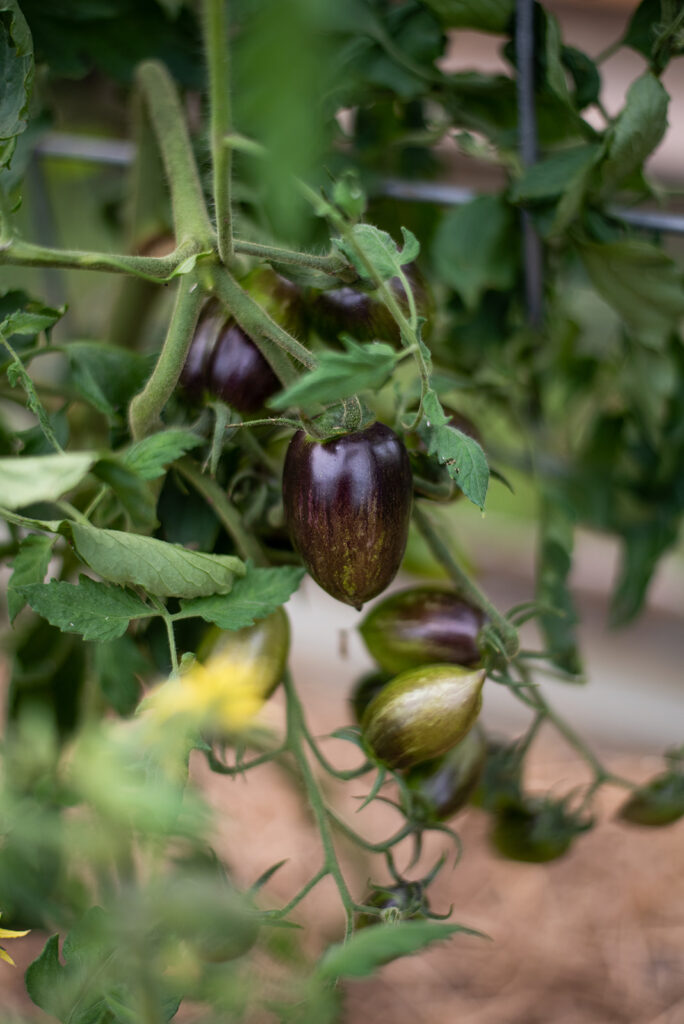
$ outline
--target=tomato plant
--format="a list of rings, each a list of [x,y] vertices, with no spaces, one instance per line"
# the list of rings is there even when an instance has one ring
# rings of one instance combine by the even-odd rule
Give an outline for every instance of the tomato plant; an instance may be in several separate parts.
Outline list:
[[[554,707],[552,675],[575,683],[583,673],[570,580],[575,529],[581,524],[613,535],[623,552],[611,605],[615,624],[637,617],[660,558],[676,544],[682,509],[684,374],[680,327],[684,304],[681,270],[661,246],[632,232],[614,202],[656,196],[643,167],[665,131],[669,98],[660,75],[682,48],[680,19],[670,5],[643,0],[621,41],[647,61],[614,119],[602,112],[598,65],[563,41],[555,17],[538,3],[532,91],[538,114],[539,160],[520,153],[514,3],[256,0],[45,5],[29,0],[0,0],[4,92],[0,115],[0,353],[0,554],[7,567],[8,675],[0,800],[0,938],[18,941],[28,926],[50,932],[43,951],[26,971],[26,990],[36,1005],[59,1021],[161,1024],[187,1002],[214,1019],[339,1020],[341,979],[357,977],[467,928],[432,909],[427,893],[438,869],[412,877],[426,831],[460,849],[448,819],[469,802],[492,817],[492,842],[505,857],[539,863],[561,855],[593,823],[594,795],[606,784],[627,790],[620,821],[650,825],[672,823],[682,815],[681,749],[664,772],[642,786],[614,774]],[[449,582],[382,597],[359,627],[383,674],[356,688],[355,722],[334,732],[359,759],[339,769],[320,748],[290,668],[287,604],[307,572],[333,599],[357,609],[384,592],[402,565],[411,530]],[[220,862],[215,816],[191,766],[199,761],[225,783],[269,765],[281,769],[302,800],[319,839],[309,877],[288,900],[276,900],[269,882],[282,865],[278,850],[260,878]],[[435,500],[463,496],[458,512],[486,532],[480,512],[509,473],[525,478],[536,498],[539,554],[533,600],[500,610],[478,584]],[[505,186],[454,208],[397,201],[395,176],[450,176],[445,154],[455,148],[470,159],[496,161]],[[78,160],[41,175],[24,173],[55,140],[42,137],[51,124],[75,131],[86,123],[132,161],[129,174],[90,172]],[[587,766],[590,778],[580,791],[554,796],[530,789],[524,762],[541,728],[556,731]],[[395,834],[371,843],[332,806],[328,778],[365,787],[364,802],[389,801],[403,818]],[[450,71],[444,59],[451,30],[465,27],[498,35],[511,71],[494,75]],[[326,878],[339,902],[338,940],[313,954],[292,928],[309,893]],[[481,692],[504,686],[529,716],[523,735],[498,742],[480,733]],[[337,848],[341,832],[385,878],[357,891]],[[598,329],[584,307],[587,293],[610,319]],[[539,628],[533,648],[521,646],[519,629],[531,618]],[[545,292],[532,278],[530,252],[545,275]],[[404,843],[414,842],[414,861],[403,867]]]

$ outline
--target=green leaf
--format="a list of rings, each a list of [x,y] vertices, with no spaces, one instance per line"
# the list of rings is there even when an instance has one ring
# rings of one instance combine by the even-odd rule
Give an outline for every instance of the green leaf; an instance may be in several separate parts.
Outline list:
[[[0,167],[9,164],[14,148],[14,138],[25,130],[34,74],[33,47],[29,28],[16,0],[0,0]]]
[[[152,363],[151,357],[100,342],[76,341],[69,344],[66,349],[73,385],[83,398],[101,412],[111,418],[124,411],[132,397],[141,390],[149,375]]]
[[[442,219],[433,240],[432,255],[436,269],[441,279],[459,294],[469,309],[475,309],[487,289],[507,291],[514,286],[519,260],[519,242],[516,215],[500,196],[483,196],[448,212]]]
[[[54,501],[79,484],[84,478],[97,458],[94,452],[70,452],[50,455],[22,457],[9,457],[0,459],[0,506],[13,510],[38,502]]]
[[[677,523],[664,523],[657,520],[626,531],[622,546],[619,572],[611,602],[610,623],[613,627],[624,626],[633,620],[642,609],[654,573],[661,557],[677,540]]]
[[[66,582],[34,583],[21,587],[20,594],[36,612],[63,632],[81,634],[85,640],[106,641],[123,636],[131,619],[149,617],[158,613],[130,592],[112,587],[81,575],[76,585]]]
[[[576,627],[578,620],[572,595],[568,587],[568,580],[572,566],[575,516],[571,507],[559,497],[548,493],[544,496],[542,507],[536,598],[540,605],[553,608],[556,614],[540,613],[539,620],[552,663],[564,671],[576,675],[581,674],[582,666],[577,644]]]
[[[594,144],[585,144],[560,151],[528,168],[518,180],[513,183],[510,192],[511,202],[546,200],[562,194],[570,187],[578,175],[585,173],[588,168],[594,165],[601,151],[601,146]]]
[[[266,617],[289,600],[290,596],[297,590],[305,573],[304,569],[291,566],[268,568],[257,568],[248,562],[245,576],[235,582],[228,596],[203,598],[181,602],[182,617],[198,616],[227,630],[237,630],[253,625],[255,621]]]
[[[124,463],[144,480],[152,480],[162,476],[168,466],[190,450],[203,443],[203,439],[190,431],[173,428],[152,435],[134,444],[123,456]]]
[[[10,341],[15,350],[21,352],[22,348],[33,344],[38,333],[50,330],[65,312],[66,307],[53,308],[20,289],[11,289],[0,295],[0,330]]]
[[[445,27],[466,28],[495,33],[504,33],[510,29],[515,7],[515,0],[423,0],[427,5],[439,18]]]
[[[295,383],[269,400],[268,405],[277,410],[293,407],[307,407],[319,403],[328,403],[351,397],[365,390],[377,390],[382,387],[392,373],[397,360],[397,354],[391,346],[385,342],[359,343],[344,335],[345,352],[326,351],[321,354],[316,369],[302,375]]]
[[[602,166],[603,179],[607,186],[613,187],[627,180],[636,172],[641,170],[645,160],[658,145],[666,132],[669,96],[659,79],[648,70],[630,86],[627,94],[625,106],[610,131],[607,156]]]
[[[106,700],[117,713],[123,716],[130,715],[135,709],[140,699],[140,686],[139,677],[149,677],[151,670],[150,664],[130,635],[124,635],[111,641],[98,643],[94,650],[94,670],[101,690]]]
[[[116,458],[108,456],[99,460],[93,468],[93,474],[109,486],[117,497],[135,527],[146,532],[152,531],[157,526],[156,507],[156,495],[148,483]]]
[[[595,63],[583,52],[573,47],[563,46],[561,52],[561,58],[563,65],[568,71],[572,77],[575,88],[573,99],[574,105],[577,109],[581,110],[599,100],[601,89],[601,79],[599,71]]]
[[[450,476],[467,497],[480,508],[484,508],[489,479],[489,470],[484,452],[477,441],[450,425],[437,396],[434,391],[429,390],[423,399],[424,427],[428,445],[428,454],[435,455],[440,463],[446,466]]]
[[[36,534],[31,534],[22,540],[19,550],[12,563],[13,571],[8,584],[7,599],[10,622],[12,622],[25,603],[24,599],[17,589],[29,584],[42,583],[48,568],[52,552],[53,538]]]
[[[652,50],[658,34],[657,29],[661,21],[662,11],[662,5],[661,0],[643,0],[634,12],[621,43],[639,52],[648,59],[651,55]]]
[[[395,276],[400,268],[416,259],[420,250],[420,246],[415,236],[407,228],[401,227],[404,245],[401,250],[388,233],[369,224],[361,223],[353,226],[351,230],[351,239],[333,239],[334,245],[356,269],[362,278],[373,280],[366,264],[370,263],[380,277],[385,280]]]
[[[25,975],[25,982],[28,993],[34,1004],[46,1012],[54,1015],[60,1020],[64,1020],[64,1014],[67,1008],[63,1005],[60,990],[64,969],[59,960],[59,936],[55,935],[49,938],[39,957],[29,965]]]
[[[583,243],[580,247],[580,254],[593,284],[602,297],[615,309],[638,339],[655,347],[661,346],[672,331],[676,330],[684,313],[684,281],[681,270],[661,249],[646,242],[628,240],[601,244]]]
[[[434,942],[443,941],[458,933],[463,933],[484,938],[482,933],[460,925],[417,920],[404,921],[394,924],[381,924],[358,931],[345,944],[339,943],[328,948],[318,965],[315,973],[320,977],[331,980],[341,977],[368,977],[381,966],[395,959],[418,952]]]
[[[14,388],[20,383],[27,397],[27,408],[37,417],[40,429],[52,448],[61,452],[61,447],[53,431],[47,412],[39,398],[30,376],[26,370],[20,358],[0,329],[0,342],[13,359],[7,367],[7,376],[10,386]],[[33,314],[19,314],[20,317],[26,316],[27,319],[32,319]],[[4,324],[8,323],[14,318],[9,318]]]
[[[162,597],[178,597],[191,598],[216,594],[227,594],[231,589],[235,576],[245,575],[245,567],[241,560],[233,556],[210,554],[194,551],[156,539],[126,532],[102,529],[76,522],[63,524],[63,531],[71,534],[76,550],[85,563],[107,581],[123,585],[132,584],[141,586],[150,594]]]

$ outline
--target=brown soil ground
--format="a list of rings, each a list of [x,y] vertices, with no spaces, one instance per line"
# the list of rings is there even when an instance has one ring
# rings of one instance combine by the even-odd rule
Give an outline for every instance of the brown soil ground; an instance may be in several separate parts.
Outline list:
[[[461,935],[422,954],[386,966],[376,978],[347,985],[343,1024],[450,1024],[461,1020],[470,1024],[684,1024],[684,822],[661,830],[629,827],[613,820],[620,791],[603,793],[596,807],[598,827],[581,837],[565,858],[547,865],[516,864],[499,858],[487,845],[487,816],[471,809],[456,821],[463,843],[463,856],[455,871],[446,866],[431,891],[433,909],[444,910],[454,904],[454,920],[487,933],[492,942]],[[194,773],[218,813],[218,843],[240,882],[249,883],[271,864],[287,856],[288,861],[271,882],[266,899],[273,906],[286,902],[319,866],[318,841],[294,787],[271,765],[255,770],[247,782],[214,776],[197,762]],[[35,934],[11,944],[18,970],[0,964],[0,1024],[12,1021],[11,1013],[24,1011],[32,1022],[49,1020],[29,1004],[23,991],[22,970],[38,954],[45,936]],[[586,779],[577,762],[543,735],[527,774],[530,788],[564,792]],[[327,880],[303,902],[296,915],[306,925],[311,954],[338,937],[341,925],[339,899]],[[354,796],[365,792],[363,781],[331,790],[330,796],[360,832],[373,840],[392,834],[398,825],[392,809],[376,804],[355,816]],[[387,879],[382,861],[362,858],[344,841],[339,844],[353,895],[362,898],[369,878],[381,883]],[[658,771],[661,763],[653,758],[620,755],[606,758],[612,770],[642,780]],[[443,836],[427,841],[423,859],[411,877],[421,877],[444,848]],[[353,748],[333,742],[329,754],[339,762]],[[314,719],[325,729],[330,709],[322,707]]]

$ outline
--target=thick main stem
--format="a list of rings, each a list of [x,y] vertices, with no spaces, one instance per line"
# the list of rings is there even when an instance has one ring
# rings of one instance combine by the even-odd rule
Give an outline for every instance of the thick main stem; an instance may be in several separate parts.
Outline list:
[[[153,431],[158,424],[161,413],[177,385],[190,345],[204,297],[202,290],[192,274],[181,277],[175,303],[164,344],[156,365],[144,389],[131,402],[129,413],[130,428],[134,440],[139,440]]]
[[[162,63],[155,61],[146,61],[140,66],[137,75],[159,146],[170,191],[176,239],[179,244],[190,240],[200,242],[206,248],[213,248],[213,231],[206,208],[191,143],[180,102],[174,82]]]
[[[213,189],[219,254],[223,263],[230,263],[233,257],[231,194],[231,179],[232,149],[226,138],[231,130],[231,107],[229,73],[229,51],[225,9],[225,0],[203,0],[204,43],[209,75],[210,132],[213,172]]]

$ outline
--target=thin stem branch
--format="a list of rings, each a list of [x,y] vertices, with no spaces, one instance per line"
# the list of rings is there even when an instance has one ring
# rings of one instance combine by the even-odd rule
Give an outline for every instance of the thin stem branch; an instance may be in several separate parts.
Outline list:
[[[346,920],[345,939],[350,937],[353,927],[354,903],[341,870],[334,847],[326,808],[319,788],[300,739],[304,718],[303,710],[292,681],[290,673],[286,671],[283,682],[286,694],[287,708],[287,744],[299,768],[312,812],[316,821],[324,853],[324,867],[335,881],[345,910]]]
[[[260,258],[267,262],[287,264],[317,270],[330,275],[344,279],[357,277],[356,273],[346,262],[343,257],[337,254],[321,255],[310,253],[298,252],[277,247],[235,238],[234,247],[236,253]]]
[[[284,918],[300,903],[317,884],[330,874],[329,868],[325,864],[285,906],[277,910],[267,912],[268,916],[277,920]]]
[[[158,428],[161,413],[176,387],[190,346],[204,296],[203,291],[192,274],[181,277],[174,307],[164,343],[156,365],[143,390],[132,400],[129,411],[131,432],[134,440],[139,440]]]
[[[470,601],[485,612],[502,641],[507,657],[512,658],[519,649],[519,641],[516,629],[498,610],[458,563],[449,549],[437,532],[428,516],[416,500],[413,510],[414,519],[419,530],[426,541],[433,554],[445,569],[463,597]]]
[[[210,134],[213,170],[213,188],[219,256],[224,264],[229,264],[233,258],[232,218],[231,199],[232,148],[226,138],[231,130],[231,106],[229,72],[229,47],[224,0],[203,0],[204,48],[208,65],[209,81]]]
[[[68,268],[133,275],[152,282],[163,283],[169,281],[188,258],[203,251],[211,252],[211,245],[204,247],[195,243],[186,243],[167,256],[161,257],[151,257],[102,253],[78,250],[56,249],[37,245],[14,238],[0,246],[0,265],[11,265],[41,267]]]

